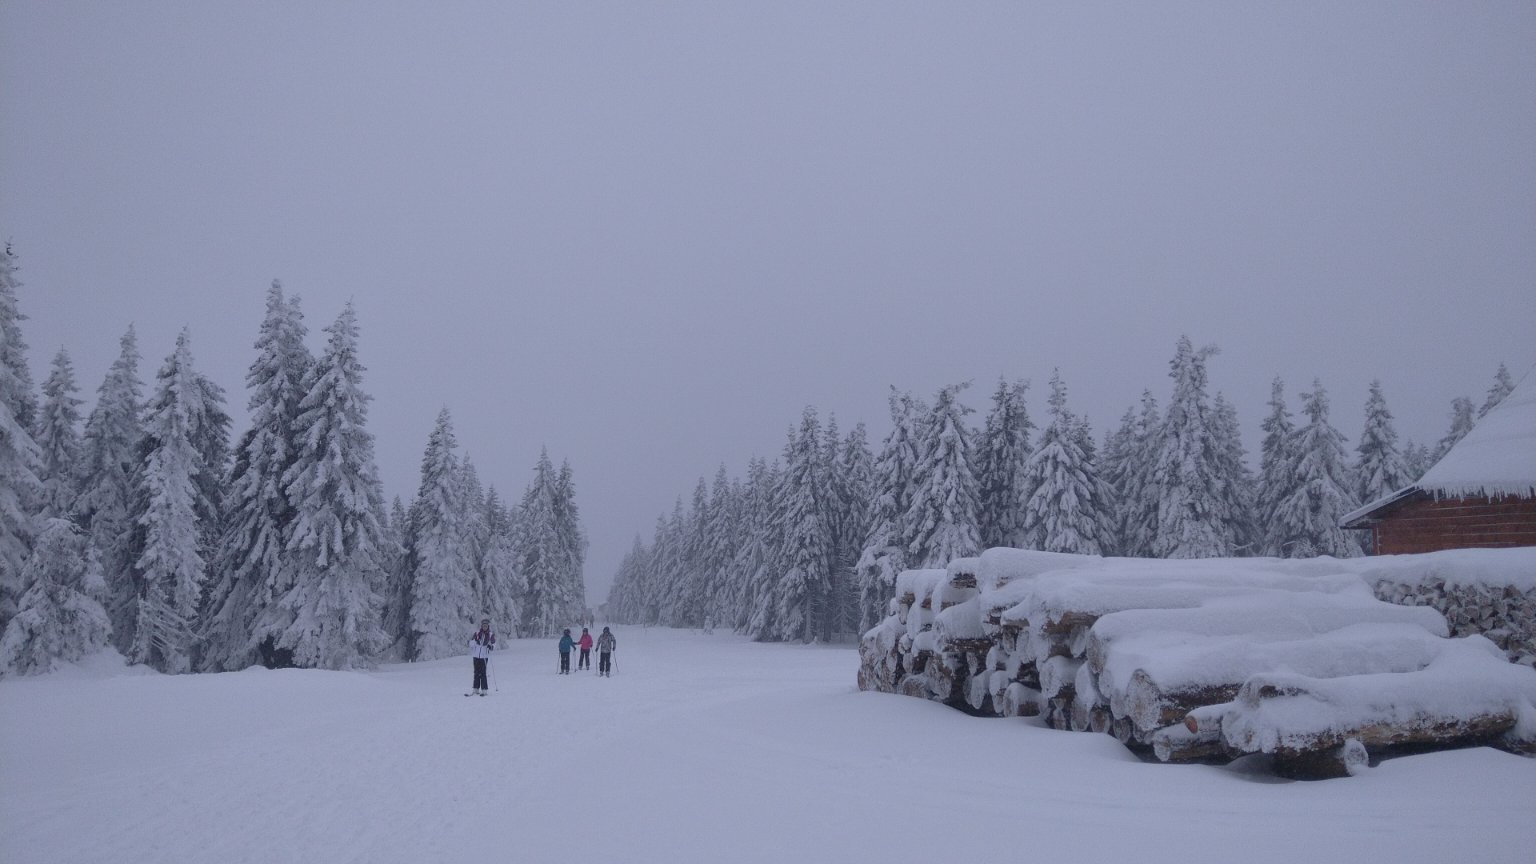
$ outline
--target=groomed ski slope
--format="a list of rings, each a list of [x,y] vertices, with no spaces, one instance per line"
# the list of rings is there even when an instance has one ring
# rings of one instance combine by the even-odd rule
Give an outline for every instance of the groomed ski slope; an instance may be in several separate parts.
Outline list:
[[[1107,736],[1054,732],[1021,720],[977,719],[918,699],[856,691],[853,648],[753,644],[730,635],[619,627],[618,669],[610,680],[585,671],[557,677],[554,640],[513,641],[491,661],[498,692],[468,699],[469,658],[344,673],[293,670],[165,677],[99,660],[43,678],[0,681],[0,860],[8,864],[386,862],[709,862],[976,862],[1006,860],[1157,862],[1528,862],[1536,843],[1536,761],[1482,748],[1389,760],[1358,778],[1316,783],[1283,782],[1243,767],[1172,766],[1140,763]]]

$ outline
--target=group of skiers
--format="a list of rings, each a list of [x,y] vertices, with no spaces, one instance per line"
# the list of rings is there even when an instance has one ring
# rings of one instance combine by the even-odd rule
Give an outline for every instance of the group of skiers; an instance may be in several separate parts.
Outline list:
[[[594,640],[587,627],[582,627],[580,638],[573,638],[569,628],[565,628],[558,644],[559,654],[559,674],[570,674],[570,657],[573,649],[579,649],[578,669],[591,670],[591,651],[595,647],[598,653],[599,661],[598,673],[600,677],[611,677],[612,656],[616,648],[616,640],[609,627],[604,626],[600,635]],[[495,649],[496,637],[488,618],[482,618],[479,628],[469,639],[473,666],[472,692],[464,694],[484,696],[489,689],[487,673],[490,652]]]
[[[560,657],[559,674],[570,674],[570,655],[573,649],[579,649],[578,668],[590,670],[590,657],[594,642],[587,627],[583,627],[579,639],[573,639],[569,628],[564,630],[558,646]],[[595,646],[599,655],[599,666],[598,673],[600,677],[611,677],[612,655],[616,647],[616,639],[606,625],[595,642]]]

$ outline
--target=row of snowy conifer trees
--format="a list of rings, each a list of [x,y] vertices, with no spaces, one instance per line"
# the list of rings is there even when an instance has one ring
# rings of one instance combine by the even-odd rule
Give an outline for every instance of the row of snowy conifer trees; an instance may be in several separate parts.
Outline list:
[[[168,672],[239,669],[253,663],[346,669],[380,658],[431,659],[461,652],[465,628],[487,613],[509,630],[542,636],[585,609],[581,571],[585,550],[568,464],[557,470],[543,454],[521,503],[510,506],[482,488],[470,459],[458,457],[448,410],[441,412],[423,457],[420,487],[413,503],[386,509],[374,461],[354,311],[349,303],[330,327],[323,355],[311,355],[299,303],[273,283],[248,375],[250,427],[231,447],[223,389],[194,368],[188,333],[182,332],[145,401],[132,326],[83,426],[72,364],[61,349],[37,399],[26,361],[14,261],[8,248],[0,258],[0,566],[0,673],[42,671],[112,644],[129,659]]]
[[[1247,465],[1235,409],[1221,394],[1209,395],[1206,364],[1215,349],[1198,350],[1181,338],[1169,367],[1174,389],[1165,411],[1149,390],[1099,447],[1086,420],[1067,410],[1067,386],[1054,374],[1050,383],[1048,423],[1038,431],[1025,406],[1026,383],[999,381],[982,428],[968,427],[961,385],[942,388],[931,404],[892,390],[891,430],[877,459],[871,456],[862,424],[840,439],[835,419],[822,429],[815,411],[808,408],[777,461],[751,460],[744,479],[731,479],[722,465],[710,489],[701,477],[688,510],[680,498],[670,516],[660,517],[649,545],[637,539],[620,567],[606,604],[615,621],[679,626],[720,624],[764,641],[850,638],[882,618],[900,570],[942,566],[993,545],[1074,553],[1156,557],[1360,555],[1361,537],[1338,526],[1348,511],[1413,482],[1475,423],[1472,399],[1459,398],[1452,407],[1452,428],[1433,451],[1417,445],[1400,446],[1379,382],[1372,383],[1354,459],[1346,453],[1345,437],[1330,424],[1328,396],[1319,382],[1301,396],[1303,423],[1291,416],[1280,379],[1273,383],[1257,477]],[[1514,383],[1502,364],[1478,417],[1509,393]]]

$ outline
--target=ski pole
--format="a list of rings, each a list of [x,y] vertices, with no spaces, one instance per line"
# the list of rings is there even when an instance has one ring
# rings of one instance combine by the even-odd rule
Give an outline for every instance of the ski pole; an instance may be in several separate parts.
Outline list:
[[[499,691],[499,687],[496,683],[493,670],[490,661],[490,657],[487,655],[486,665],[488,674],[494,690]]]

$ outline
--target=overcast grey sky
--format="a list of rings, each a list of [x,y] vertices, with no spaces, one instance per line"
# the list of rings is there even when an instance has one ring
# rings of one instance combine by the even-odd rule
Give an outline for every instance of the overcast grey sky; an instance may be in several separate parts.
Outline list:
[[[276,276],[303,299],[314,348],[348,297],[357,300],[380,467],[388,494],[410,499],[431,422],[445,404],[485,481],[519,495],[542,446],[572,462],[590,540],[588,598],[599,603],[630,539],[722,461],[738,473],[752,454],[774,455],[805,403],[869,425],[874,447],[886,430],[887,384],[924,392],[968,378],[979,411],[998,375],[1032,378],[1031,410],[1043,417],[1046,380],[1057,366],[1100,436],[1147,387],[1167,399],[1166,363],[1180,334],[1224,349],[1210,370],[1253,441],[1274,374],[1295,394],[1319,376],[1332,393],[1336,424],[1353,440],[1370,378],[1380,377],[1405,438],[1438,439],[1455,395],[1482,397],[1500,360],[1518,376],[1536,362],[1536,3],[1122,3],[93,3],[0,1],[0,230],[19,254],[34,377],[64,345],[90,398],[133,321],[150,379],[185,324],[199,365],[227,388],[239,425],[266,285]]]

